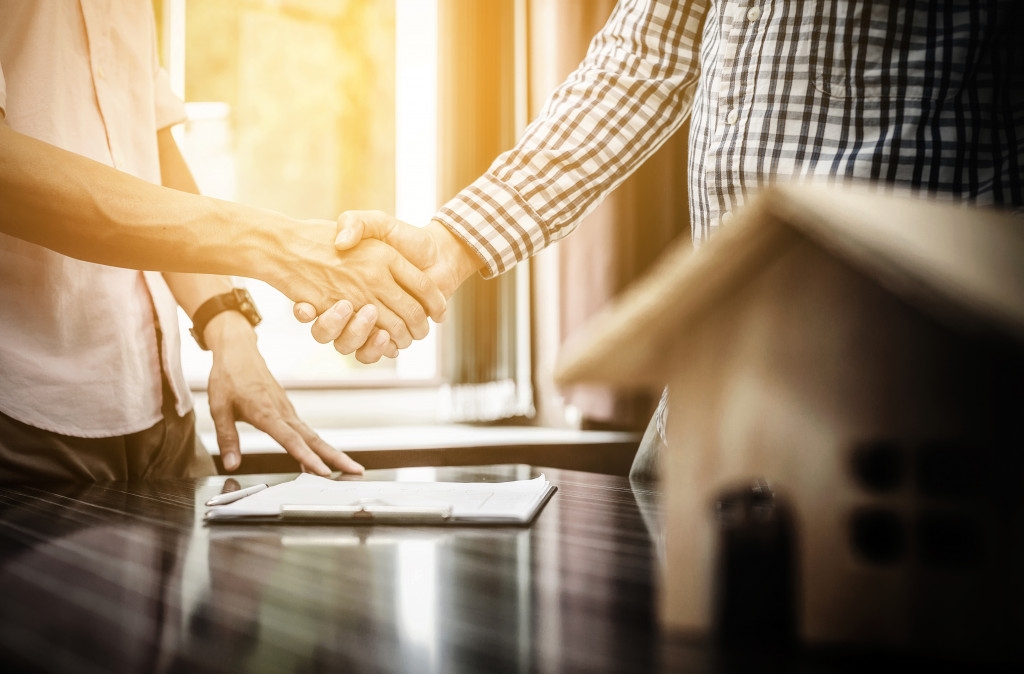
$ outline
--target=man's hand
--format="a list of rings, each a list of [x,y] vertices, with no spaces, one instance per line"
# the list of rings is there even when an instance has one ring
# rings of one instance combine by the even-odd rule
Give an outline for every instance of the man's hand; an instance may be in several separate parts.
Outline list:
[[[297,416],[283,389],[270,372],[256,346],[255,333],[243,315],[229,311],[215,316],[207,325],[204,336],[212,351],[213,361],[208,388],[209,404],[224,468],[229,471],[236,469],[241,460],[236,422],[243,421],[267,433],[299,461],[303,471],[328,476],[333,469],[351,473],[363,473],[363,466],[326,443]]]
[[[426,274],[436,285],[445,298],[449,298],[462,283],[482,266],[482,261],[470,247],[441,224],[433,220],[426,228],[418,228],[379,211],[348,211],[339,217],[335,245],[338,250],[348,250],[357,245],[366,245],[364,239],[377,239],[389,245]],[[320,342],[334,341],[336,350],[345,354],[355,351],[357,359],[365,363],[376,362],[383,355],[395,357],[401,344],[391,341],[379,331],[370,330],[364,326],[342,325],[340,330],[331,329],[339,322],[327,314],[321,314],[312,327],[313,336]],[[296,318],[304,323],[314,319],[317,313],[314,307],[306,303],[297,303],[294,310]]]
[[[375,327],[377,312],[373,305],[365,305],[356,313],[348,300],[341,300],[321,315],[311,329],[311,333],[315,340],[324,344],[334,342],[335,349],[342,354],[348,355],[364,344],[372,345],[389,353],[393,350],[397,356],[397,347],[391,340],[388,332]],[[308,322],[317,317],[313,305],[298,302],[295,306],[295,313],[300,322]]]
[[[283,255],[278,258],[291,263],[279,265],[271,284],[295,301],[312,303],[316,314],[324,312],[338,300],[347,298],[353,307],[374,306],[376,327],[387,332],[398,347],[405,348],[415,339],[421,339],[429,332],[428,315],[438,321],[445,311],[446,299],[434,280],[393,248],[380,240],[368,240],[348,249],[336,250],[334,244],[336,229],[334,224],[323,221],[305,221],[297,228],[282,232],[279,242]]]

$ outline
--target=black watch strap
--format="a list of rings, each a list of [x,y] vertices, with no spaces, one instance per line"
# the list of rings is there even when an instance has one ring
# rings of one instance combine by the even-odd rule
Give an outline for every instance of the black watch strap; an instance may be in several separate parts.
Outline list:
[[[260,323],[262,319],[248,291],[243,288],[234,288],[231,292],[212,297],[205,301],[196,311],[192,319],[193,325],[189,332],[202,350],[209,350],[203,335],[208,322],[217,315],[225,311],[239,311],[254,327]]]

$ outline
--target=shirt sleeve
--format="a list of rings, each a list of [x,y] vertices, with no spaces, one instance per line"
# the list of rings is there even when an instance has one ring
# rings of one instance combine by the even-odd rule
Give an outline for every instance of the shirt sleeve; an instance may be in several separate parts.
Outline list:
[[[159,54],[156,47],[158,43],[156,31],[155,16],[150,22],[151,42],[151,61],[154,78],[153,88],[156,129],[160,130],[185,121],[187,117],[182,99],[173,92],[167,71],[160,66]]]
[[[442,207],[434,217],[473,247],[487,264],[482,274],[489,278],[502,273],[567,234],[679,128],[689,113],[699,74],[699,43],[708,1],[620,0],[603,30],[593,39],[583,63],[551,94],[538,117],[527,128],[515,147],[496,158],[489,170]]]
[[[158,130],[186,121],[184,102],[172,91],[168,74],[163,68],[159,68],[156,74],[154,85],[156,124]]]

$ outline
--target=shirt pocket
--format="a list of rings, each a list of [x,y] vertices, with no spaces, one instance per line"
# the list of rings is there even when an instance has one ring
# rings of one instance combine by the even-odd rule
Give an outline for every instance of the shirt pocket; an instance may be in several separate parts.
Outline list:
[[[945,2],[939,10],[936,2],[895,0],[819,1],[811,23],[816,39],[812,41],[809,69],[813,86],[822,93],[835,98],[909,100],[946,100],[957,97],[970,77],[984,42],[989,13],[984,2],[969,0]]]

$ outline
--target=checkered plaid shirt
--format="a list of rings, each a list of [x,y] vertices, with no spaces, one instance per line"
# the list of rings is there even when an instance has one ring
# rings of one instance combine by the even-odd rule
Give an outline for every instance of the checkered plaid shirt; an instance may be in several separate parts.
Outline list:
[[[810,178],[867,180],[902,186],[948,200],[1021,208],[1024,155],[1024,63],[1019,45],[1024,39],[1022,0],[697,0],[689,1],[621,0],[579,67],[553,94],[514,148],[498,157],[487,172],[448,203],[434,216],[473,246],[486,261],[485,276],[497,275],[568,233],[691,115],[688,173],[693,239],[698,245],[758,188],[777,180]]]

